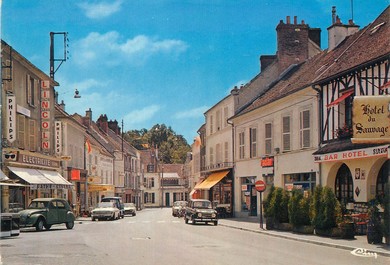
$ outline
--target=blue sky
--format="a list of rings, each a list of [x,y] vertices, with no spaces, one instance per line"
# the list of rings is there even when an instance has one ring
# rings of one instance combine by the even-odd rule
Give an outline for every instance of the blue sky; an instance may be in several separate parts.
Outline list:
[[[1,15],[1,38],[45,73],[49,74],[49,32],[68,32],[70,58],[55,72],[55,80],[61,84],[57,88],[60,100],[64,100],[67,112],[83,114],[91,107],[94,121],[103,113],[113,120],[124,121],[124,130],[150,128],[156,123],[169,125],[176,133],[184,136],[190,145],[204,121],[204,112],[226,96],[234,86],[246,83],[259,73],[259,55],[276,53],[276,27],[280,20],[286,20],[286,16],[297,16],[299,22],[303,20],[312,27],[322,29],[322,49],[327,47],[327,28],[331,23],[331,10],[334,4],[343,23],[347,23],[352,16],[350,0],[273,0],[267,1],[257,0],[140,0],[81,0],[77,1],[63,0],[3,0]],[[389,0],[353,0],[353,21],[362,28],[373,21],[389,4]],[[63,43],[60,35],[55,36],[55,50],[58,57],[63,51]],[[75,88],[80,91],[81,98],[73,99]]]

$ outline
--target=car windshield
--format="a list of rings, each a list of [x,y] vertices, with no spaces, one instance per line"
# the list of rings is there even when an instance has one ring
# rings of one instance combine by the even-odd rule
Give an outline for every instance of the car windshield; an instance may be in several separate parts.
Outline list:
[[[194,207],[197,208],[212,208],[211,202],[209,201],[197,201],[195,202],[194,203]]]
[[[176,201],[175,203],[174,201],[174,206],[185,206],[188,204],[184,201]]]
[[[30,209],[43,209],[47,207],[48,203],[47,201],[33,201],[33,203],[32,201],[28,207]]]
[[[115,207],[114,204],[115,203],[109,202],[102,202],[98,204],[98,208],[110,208]]]

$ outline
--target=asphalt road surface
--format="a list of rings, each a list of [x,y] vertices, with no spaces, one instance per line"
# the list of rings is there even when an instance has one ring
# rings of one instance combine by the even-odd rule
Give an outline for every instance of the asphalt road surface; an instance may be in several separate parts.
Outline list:
[[[322,264],[336,265],[341,264],[365,265],[374,264],[390,264],[389,258],[384,256],[370,257],[361,257],[352,255],[350,251],[273,237],[262,234],[234,229],[228,227],[200,224],[193,225],[184,223],[183,218],[171,217],[171,208],[140,210],[135,217],[127,216],[123,219],[112,221],[88,221],[76,222],[74,229],[68,231],[64,225],[55,226],[49,231],[36,232],[32,229],[26,229],[17,237],[0,240],[1,264],[9,265],[24,264],[39,265],[68,264],[93,265],[150,264],[168,265],[194,264],[198,265],[241,264],[281,264],[285,265]]]

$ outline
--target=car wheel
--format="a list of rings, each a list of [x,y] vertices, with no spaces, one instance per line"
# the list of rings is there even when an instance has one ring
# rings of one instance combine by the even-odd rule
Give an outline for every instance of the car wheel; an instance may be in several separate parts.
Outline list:
[[[218,221],[214,221],[214,225],[217,226],[218,225]]]
[[[186,217],[184,217],[186,225],[187,223],[188,225],[188,218]]]
[[[44,222],[43,218],[39,218],[37,221],[36,226],[35,224],[36,231],[42,231],[44,226]]]
[[[50,230],[51,226],[52,225],[46,224],[44,226],[46,230]]]
[[[192,219],[192,224],[195,225],[196,223],[195,219]]]
[[[74,221],[71,221],[66,223],[66,228],[69,229],[73,229],[74,225]]]
[[[136,213],[134,213],[133,216],[136,216]]]
[[[92,217],[92,221],[95,221],[95,219],[96,218]]]

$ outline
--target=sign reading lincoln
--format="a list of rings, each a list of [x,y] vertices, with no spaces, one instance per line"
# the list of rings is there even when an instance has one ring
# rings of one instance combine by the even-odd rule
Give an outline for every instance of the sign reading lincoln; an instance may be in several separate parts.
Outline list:
[[[384,95],[382,96],[355,96],[353,104],[353,134],[352,143],[390,143],[390,95]]]

